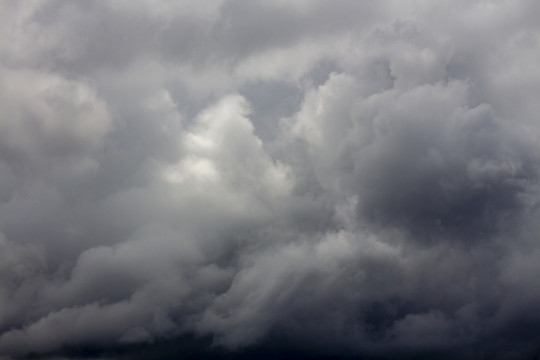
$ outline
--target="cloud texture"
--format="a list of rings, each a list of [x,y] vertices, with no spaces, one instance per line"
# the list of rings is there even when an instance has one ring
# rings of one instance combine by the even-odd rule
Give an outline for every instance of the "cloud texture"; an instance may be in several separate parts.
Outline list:
[[[411,356],[517,359],[540,357],[540,192],[540,28],[537,18],[540,8],[536,1],[259,1],[245,0],[178,1],[123,0],[89,1],[36,0],[16,2],[2,1],[0,116],[0,358],[60,358],[69,350],[76,356],[105,354],[104,349],[143,347],[190,337],[205,337],[228,353],[280,343],[290,344],[302,354],[344,354],[389,358]]]

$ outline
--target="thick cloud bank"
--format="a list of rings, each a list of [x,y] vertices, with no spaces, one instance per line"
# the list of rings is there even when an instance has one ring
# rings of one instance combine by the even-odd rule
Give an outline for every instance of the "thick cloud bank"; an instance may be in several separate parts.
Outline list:
[[[187,339],[206,339],[225,356],[286,348],[301,357],[336,356],[396,358],[535,359],[540,356],[540,46],[539,2],[533,0],[473,1],[260,1],[252,0],[170,1],[3,0],[0,69],[0,359],[87,357],[132,359],[165,357],[160,344],[175,344],[172,359],[184,353]]]

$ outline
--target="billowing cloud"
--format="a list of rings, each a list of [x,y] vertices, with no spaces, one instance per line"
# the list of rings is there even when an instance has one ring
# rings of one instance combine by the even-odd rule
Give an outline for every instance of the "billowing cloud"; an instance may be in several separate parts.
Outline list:
[[[540,28],[534,15],[540,10],[534,1],[444,1],[440,2],[366,1],[179,1],[35,1],[1,2],[3,23],[0,77],[0,359],[69,358],[129,359],[237,356],[241,358],[274,357],[312,358],[368,355],[375,358],[535,358],[540,350],[540,288],[535,280],[540,268],[539,223],[540,114]]]

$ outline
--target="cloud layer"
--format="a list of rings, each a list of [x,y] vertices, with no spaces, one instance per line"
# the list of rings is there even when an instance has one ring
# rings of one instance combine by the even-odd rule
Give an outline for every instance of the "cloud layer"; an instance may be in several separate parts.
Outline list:
[[[458,356],[465,358],[532,358],[540,353],[540,281],[539,205],[540,153],[540,28],[536,16],[540,9],[535,1],[271,1],[90,1],[35,0],[22,2],[2,1],[0,157],[0,355],[9,359],[63,356],[70,348],[76,357],[116,348],[143,347],[193,336],[209,338],[226,353],[285,343],[304,354],[343,354],[381,357]]]

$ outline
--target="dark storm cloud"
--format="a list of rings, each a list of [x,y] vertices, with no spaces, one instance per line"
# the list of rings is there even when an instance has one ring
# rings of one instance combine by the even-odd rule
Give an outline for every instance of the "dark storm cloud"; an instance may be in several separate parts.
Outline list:
[[[540,30],[534,15],[539,7],[532,1],[393,2],[319,1],[207,1],[60,1],[39,0],[15,3],[4,1],[1,64],[0,183],[0,357],[135,359],[191,357],[304,358],[371,356],[385,358],[521,358],[539,356],[540,288],[534,278],[540,270],[539,221],[540,130],[538,122],[540,87]]]

